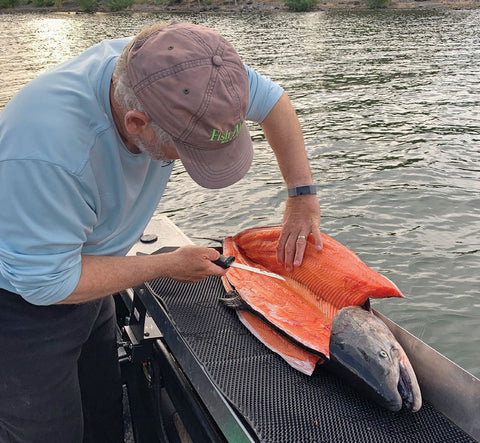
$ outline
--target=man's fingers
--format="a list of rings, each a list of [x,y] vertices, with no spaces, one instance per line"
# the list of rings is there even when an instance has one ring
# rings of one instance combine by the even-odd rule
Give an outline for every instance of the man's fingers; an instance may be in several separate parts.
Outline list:
[[[317,229],[312,229],[312,233],[314,237],[316,250],[321,250],[323,247],[323,242],[320,230],[319,228],[315,228]]]
[[[292,232],[288,234],[282,234],[279,240],[277,248],[277,259],[280,264],[283,264],[288,271],[292,271],[294,266],[299,266],[302,264],[307,243],[308,234],[302,233],[294,233]],[[323,247],[322,236],[319,228],[315,228],[311,231],[313,236],[316,250],[321,250]]]
[[[285,248],[287,237],[284,232],[283,229],[277,245],[277,262],[280,264],[284,265],[286,260],[285,255]]]
[[[307,239],[306,241],[307,236],[305,235],[299,235],[296,240],[296,242],[295,247],[296,245],[294,260],[293,262],[294,266],[300,266],[303,260],[303,258],[307,242]]]
[[[286,242],[284,250],[284,265],[287,271],[292,271],[294,264],[295,266],[298,260],[301,265],[306,244],[306,236],[296,233],[290,233]]]

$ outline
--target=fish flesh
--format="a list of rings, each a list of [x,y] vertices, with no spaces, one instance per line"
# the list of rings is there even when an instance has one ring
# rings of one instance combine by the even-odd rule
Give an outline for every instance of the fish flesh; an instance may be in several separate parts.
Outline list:
[[[237,316],[241,322],[256,338],[273,351],[280,355],[291,366],[303,373],[311,375],[318,363],[322,363],[324,359],[318,355],[312,353],[294,343],[291,339],[272,327],[266,322],[250,311],[244,309],[246,306],[239,295],[229,283],[226,279],[223,282],[226,290],[230,296],[221,300],[228,306],[236,310]]]
[[[308,375],[312,374],[318,364],[326,363],[324,367],[342,375],[354,386],[364,392],[375,401],[390,410],[399,410],[403,403],[408,410],[417,411],[421,406],[421,393],[413,370],[405,353],[385,324],[369,310],[369,298],[403,297],[398,288],[389,280],[367,266],[351,251],[322,232],[323,248],[320,252],[315,249],[313,236],[309,236],[302,266],[288,272],[276,261],[276,248],[282,227],[253,228],[242,232],[233,237],[227,237],[224,242],[224,253],[235,256],[237,262],[274,272],[285,277],[285,282],[255,274],[251,275],[231,267],[222,281],[229,295],[223,300],[228,306],[235,308],[240,321],[264,344],[283,358],[294,368]]]
[[[331,326],[333,319],[339,310],[347,306],[364,304],[368,298],[403,297],[399,289],[389,280],[364,264],[357,255],[327,235],[322,233],[323,247],[321,251],[316,250],[312,234],[307,237],[307,242],[302,266],[295,267],[293,271],[288,271],[277,262],[276,249],[281,231],[281,226],[248,229],[225,239],[223,249],[225,255],[233,255],[236,262],[278,274],[284,277],[283,281],[229,267],[224,280],[234,287],[240,298],[232,301],[232,305],[243,303],[245,307],[287,336],[296,344],[321,357],[328,358]]]

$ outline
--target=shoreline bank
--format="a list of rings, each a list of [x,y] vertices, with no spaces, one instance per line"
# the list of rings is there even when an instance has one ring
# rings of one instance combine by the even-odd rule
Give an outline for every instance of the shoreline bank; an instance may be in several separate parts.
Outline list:
[[[186,12],[192,13],[199,12],[234,12],[290,11],[282,1],[272,0],[261,1],[255,0],[188,0],[180,3],[171,3],[167,2],[158,4],[153,3],[137,3],[116,13],[123,13]],[[458,9],[480,9],[480,0],[392,0],[391,4],[380,10],[425,10]],[[0,13],[87,13],[79,9],[79,4],[67,2],[61,6],[35,7],[29,5],[0,9]],[[322,0],[310,11],[348,10],[369,10],[364,0],[345,0],[337,1]],[[100,7],[94,12],[105,13],[115,13],[104,8]]]

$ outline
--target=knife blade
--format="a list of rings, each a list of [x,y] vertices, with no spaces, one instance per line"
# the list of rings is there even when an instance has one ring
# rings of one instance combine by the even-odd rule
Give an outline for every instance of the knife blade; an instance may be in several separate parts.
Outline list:
[[[275,273],[270,272],[246,265],[235,263],[235,256],[228,256],[220,255],[220,258],[212,262],[225,269],[232,267],[259,274],[285,281],[285,278]]]

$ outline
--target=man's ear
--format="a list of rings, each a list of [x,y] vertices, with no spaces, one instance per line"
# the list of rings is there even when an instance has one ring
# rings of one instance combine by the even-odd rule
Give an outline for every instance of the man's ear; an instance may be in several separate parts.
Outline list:
[[[150,121],[148,117],[143,113],[137,110],[129,110],[125,115],[124,120],[126,129],[128,133],[135,135],[139,134],[143,131]]]

